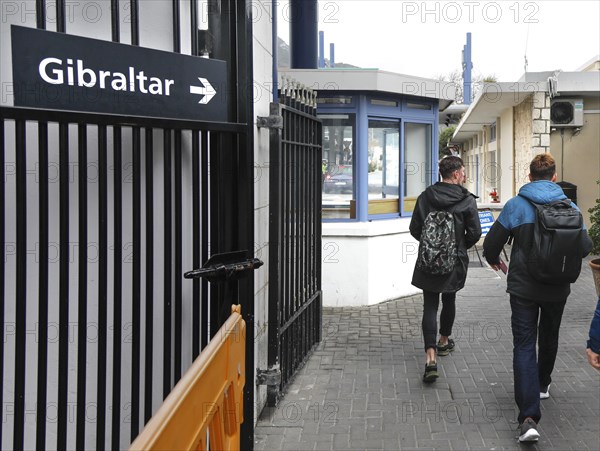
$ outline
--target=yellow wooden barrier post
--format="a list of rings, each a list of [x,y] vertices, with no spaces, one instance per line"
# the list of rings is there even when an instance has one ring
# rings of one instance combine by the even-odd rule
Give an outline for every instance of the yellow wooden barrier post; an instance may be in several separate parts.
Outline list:
[[[240,425],[243,421],[243,390],[245,383],[245,351],[246,325],[241,316],[241,306],[234,305],[230,316],[176,385],[142,431],[131,445],[130,450],[206,450],[208,440],[211,450],[240,450]]]

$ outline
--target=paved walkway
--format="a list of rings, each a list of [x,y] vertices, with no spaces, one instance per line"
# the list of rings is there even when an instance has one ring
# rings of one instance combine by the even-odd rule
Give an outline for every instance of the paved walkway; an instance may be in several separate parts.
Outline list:
[[[547,450],[600,450],[600,374],[589,365],[585,356],[585,344],[596,301],[591,273],[585,261],[582,275],[573,287],[563,318],[558,356],[554,373],[550,399],[542,401],[541,440],[535,445],[520,445],[517,440],[517,412],[513,394],[512,343],[508,297],[505,291],[506,281],[490,269],[471,263],[467,285],[457,296],[457,317],[453,334],[456,344],[456,351],[445,357],[438,357],[440,377],[433,385],[423,384],[424,356],[421,331],[422,296],[415,296],[368,307],[325,309],[322,342],[292,382],[277,408],[266,408],[255,430],[255,450],[388,450],[432,449],[449,450],[512,450],[521,448]]]

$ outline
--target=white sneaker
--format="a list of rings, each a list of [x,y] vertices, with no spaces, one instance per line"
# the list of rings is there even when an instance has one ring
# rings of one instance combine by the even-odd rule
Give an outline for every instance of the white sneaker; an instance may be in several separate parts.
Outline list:
[[[550,383],[548,386],[540,388],[540,399],[548,399],[550,396],[549,390],[550,388]]]

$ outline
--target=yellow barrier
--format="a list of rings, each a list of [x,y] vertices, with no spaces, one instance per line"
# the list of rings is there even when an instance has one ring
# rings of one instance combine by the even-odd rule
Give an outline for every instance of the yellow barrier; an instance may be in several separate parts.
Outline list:
[[[243,421],[243,389],[245,382],[245,345],[246,325],[241,316],[241,307],[233,305],[231,315],[166,398],[161,406],[131,445],[130,450],[206,450],[209,441],[211,450],[240,450],[240,425]]]

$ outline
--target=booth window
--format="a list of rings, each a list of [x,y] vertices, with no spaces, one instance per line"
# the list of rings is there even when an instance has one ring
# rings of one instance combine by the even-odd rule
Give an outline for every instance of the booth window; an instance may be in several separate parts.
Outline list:
[[[317,104],[351,104],[352,102],[352,97],[350,96],[339,96],[337,97],[317,97]]]
[[[397,101],[380,99],[371,99],[370,101],[371,105],[377,106],[392,107],[398,107],[399,103]]]
[[[432,141],[431,137],[432,131],[432,125],[421,123],[404,123],[404,169],[403,192],[403,213],[412,213],[414,209],[417,197],[425,188],[431,184],[432,176]]]
[[[400,134],[398,121],[388,121],[384,120],[370,119],[368,133],[368,199],[399,199],[399,167],[400,155],[399,138]]]
[[[323,183],[322,205],[324,218],[332,219],[337,218],[350,218],[350,204],[355,192],[354,161],[355,121],[355,114],[325,114],[319,116],[323,125],[323,159],[322,163]]]

